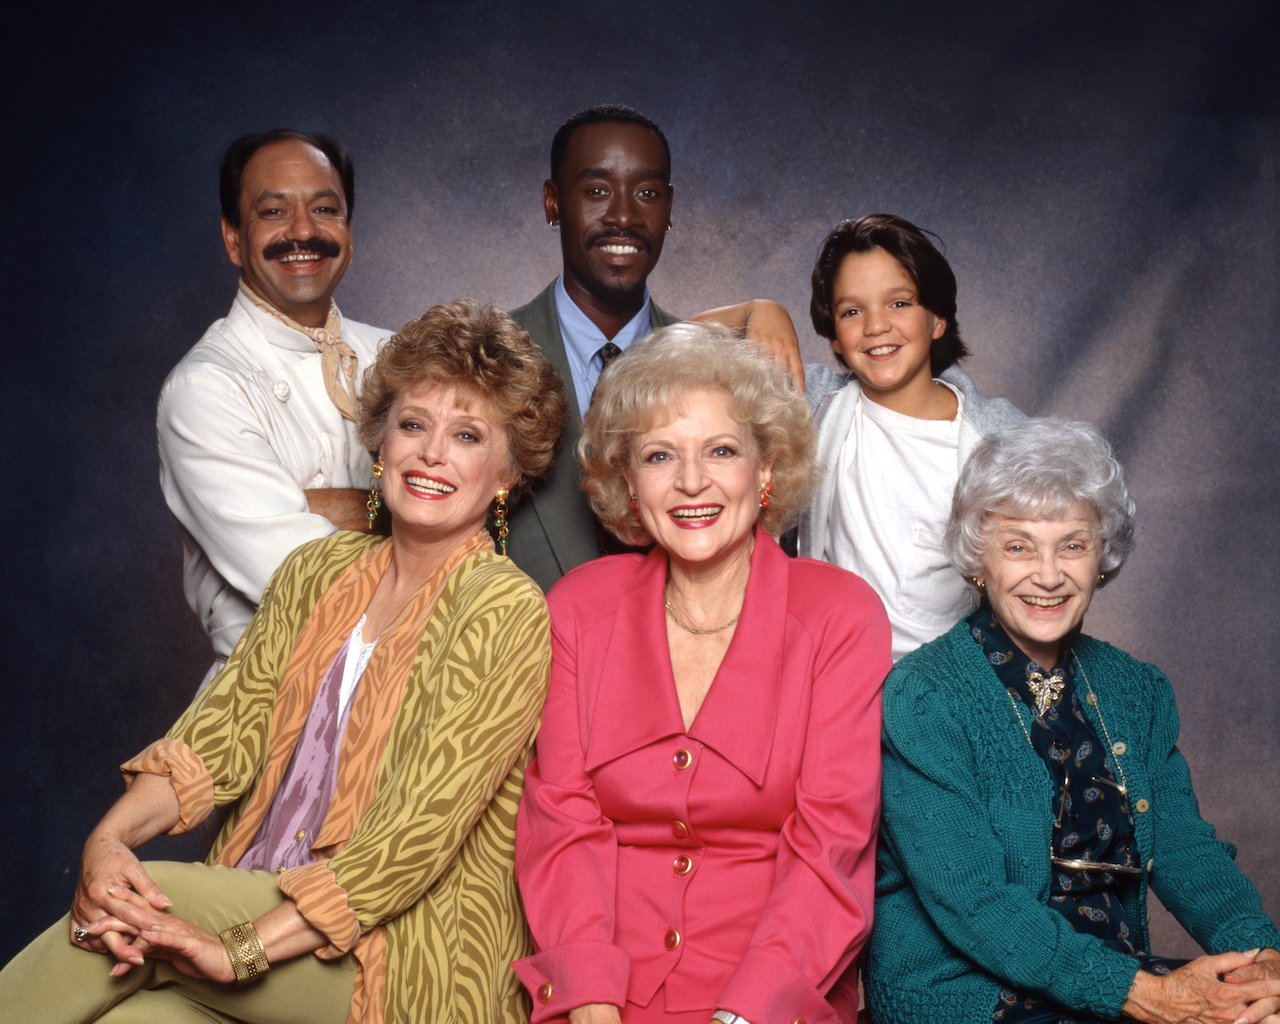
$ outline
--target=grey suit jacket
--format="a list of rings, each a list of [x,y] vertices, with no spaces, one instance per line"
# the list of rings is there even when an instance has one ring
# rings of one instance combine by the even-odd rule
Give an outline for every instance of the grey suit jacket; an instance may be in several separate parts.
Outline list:
[[[581,434],[575,385],[569,367],[555,307],[555,281],[530,302],[510,312],[513,318],[530,334],[565,382],[570,411],[555,462],[549,474],[515,506],[511,516],[509,554],[513,561],[545,590],[573,567],[599,556],[599,526],[579,485],[576,446]],[[653,329],[680,321],[651,302],[650,323]]]

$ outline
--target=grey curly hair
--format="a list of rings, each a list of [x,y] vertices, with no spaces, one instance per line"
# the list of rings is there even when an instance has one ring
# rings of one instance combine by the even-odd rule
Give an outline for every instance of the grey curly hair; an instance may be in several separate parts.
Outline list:
[[[1106,438],[1089,423],[1049,418],[1032,419],[981,440],[966,461],[956,485],[943,548],[956,568],[969,579],[982,574],[982,557],[991,533],[988,515],[994,513],[1020,518],[1038,518],[1059,515],[1076,502],[1089,506],[1097,513],[1103,545],[1100,567],[1107,583],[1116,576],[1134,545],[1135,506],[1124,480],[1123,470]]]

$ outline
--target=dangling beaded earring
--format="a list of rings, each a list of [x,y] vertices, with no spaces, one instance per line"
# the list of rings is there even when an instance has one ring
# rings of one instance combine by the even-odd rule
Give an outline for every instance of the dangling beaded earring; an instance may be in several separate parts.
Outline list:
[[[771,502],[771,497],[774,491],[774,486],[771,480],[766,480],[761,483],[759,490],[759,507],[761,511],[767,510],[770,506]]]
[[[508,538],[509,533],[507,501],[509,494],[508,487],[500,486],[496,493],[493,509],[493,519],[497,540],[498,554],[507,556]]]
[[[368,498],[366,503],[368,524],[367,529],[373,532],[376,519],[382,506],[382,499],[380,490],[376,482],[383,476],[384,468],[384,461],[380,457],[375,463],[372,470],[372,479]]]
[[[985,588],[985,580],[980,576],[973,576],[972,581],[973,585],[980,591]]]

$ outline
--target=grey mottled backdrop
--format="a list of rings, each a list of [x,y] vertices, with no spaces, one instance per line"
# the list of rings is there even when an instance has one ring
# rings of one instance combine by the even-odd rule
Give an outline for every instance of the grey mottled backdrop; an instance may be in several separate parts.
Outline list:
[[[1090,630],[1165,668],[1175,684],[1199,797],[1279,916],[1280,692],[1270,645],[1280,629],[1280,431],[1272,400],[1280,365],[1277,108],[1272,0],[1190,3],[502,3],[43,5],[45,13],[7,22],[4,291],[6,362],[6,681],[1,734],[8,794],[0,813],[0,865],[8,911],[0,925],[0,962],[67,904],[84,835],[120,788],[114,766],[162,732],[191,695],[209,656],[180,592],[179,537],[158,489],[152,403],[165,373],[231,301],[235,279],[218,238],[215,175],[221,149],[233,135],[283,124],[337,133],[357,155],[356,259],[338,299],[359,320],[395,327],[430,304],[468,294],[511,307],[529,298],[557,272],[558,240],[545,226],[538,197],[551,133],[566,114],[590,102],[623,101],[649,111],[667,130],[674,150],[675,224],[652,289],[666,308],[687,312],[757,294],[782,299],[797,318],[809,358],[827,357],[807,326],[807,275],[820,237],[839,218],[876,210],[895,211],[941,233],[960,280],[960,317],[980,386],[1034,413],[1093,419],[1113,438],[1128,468],[1140,511],[1139,548],[1120,579],[1097,597]],[[1189,949],[1165,921],[1156,948]]]

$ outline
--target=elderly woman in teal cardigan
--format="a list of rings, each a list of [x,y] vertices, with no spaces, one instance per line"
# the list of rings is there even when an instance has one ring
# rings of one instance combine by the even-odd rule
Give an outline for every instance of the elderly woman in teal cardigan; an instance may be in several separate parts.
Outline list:
[[[1114,579],[1133,543],[1133,507],[1119,466],[1102,436],[1085,424],[1040,419],[982,440],[965,466],[956,488],[945,542],[954,564],[980,590],[981,606],[941,637],[898,662],[884,691],[884,781],[875,924],[869,952],[867,999],[874,1021],[898,1024],[1085,1024],[1116,1019],[1156,1022],[1280,1022],[1280,930],[1263,912],[1258,892],[1234,863],[1234,850],[1200,817],[1186,762],[1177,748],[1178,720],[1170,684],[1159,670],[1080,632],[1095,587]],[[1150,889],[1209,954],[1186,963],[1155,957],[1150,950],[1145,905]]]

